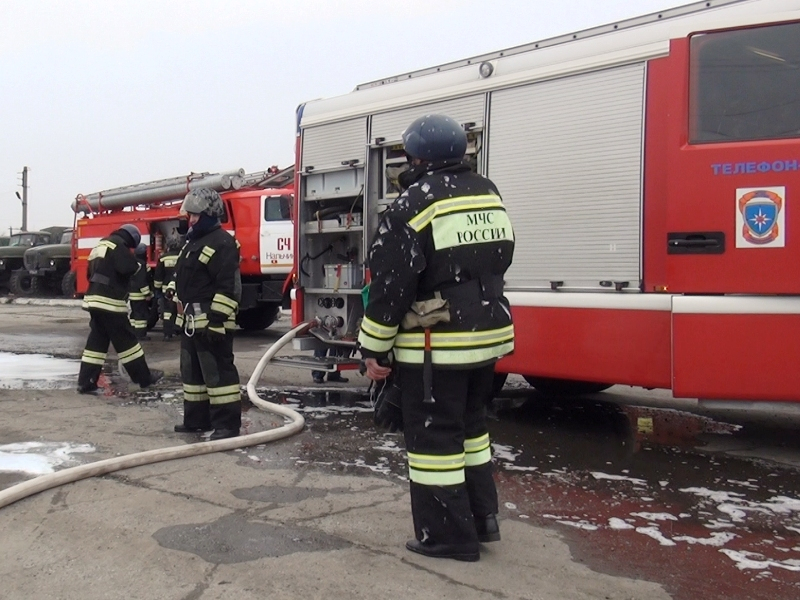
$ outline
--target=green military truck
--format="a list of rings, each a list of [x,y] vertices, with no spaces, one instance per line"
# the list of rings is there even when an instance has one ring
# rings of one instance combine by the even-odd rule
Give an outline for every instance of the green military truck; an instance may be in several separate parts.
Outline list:
[[[29,291],[31,284],[31,278],[24,266],[24,254],[29,248],[49,244],[56,240],[60,241],[62,235],[67,227],[49,227],[39,231],[28,231],[12,234],[9,238],[9,246],[0,247],[0,289],[8,290],[17,295],[31,295]]]
[[[25,251],[23,259],[24,269],[28,275],[27,279],[20,278],[19,283],[23,285],[18,289],[11,288],[14,294],[34,296],[41,295],[62,294],[70,298],[74,296],[75,288],[75,280],[70,270],[71,258],[72,228],[62,231],[59,239],[55,239],[54,243],[32,247]]]

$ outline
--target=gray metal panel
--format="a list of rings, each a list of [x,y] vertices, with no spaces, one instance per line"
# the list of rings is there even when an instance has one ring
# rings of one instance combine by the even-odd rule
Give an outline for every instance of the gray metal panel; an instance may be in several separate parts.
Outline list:
[[[642,63],[499,91],[492,94],[490,113],[488,175],[496,183],[508,209],[517,236],[514,261],[506,277],[508,287],[550,287],[550,281],[563,281],[566,288],[600,288],[599,281],[627,281],[636,289],[641,278],[640,256],[644,90],[645,66]]]
[[[417,118],[423,115],[433,113],[446,114],[462,124],[472,121],[478,127],[483,126],[485,94],[479,94],[471,96],[398,110],[374,115],[372,121],[371,141],[382,137],[388,142],[400,141],[402,133],[409,124]]]
[[[302,170],[311,165],[317,171],[324,169],[337,168],[342,168],[343,161],[359,160],[359,164],[363,165],[365,161],[367,137],[366,117],[359,118],[306,128],[303,132]]]

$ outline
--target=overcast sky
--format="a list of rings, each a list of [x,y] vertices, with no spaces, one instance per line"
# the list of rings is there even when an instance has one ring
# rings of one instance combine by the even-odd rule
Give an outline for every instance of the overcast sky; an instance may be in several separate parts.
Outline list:
[[[251,173],[273,165],[286,166],[294,162],[294,114],[298,103],[347,93],[360,83],[689,3],[681,0],[406,0],[395,2],[371,0],[0,0],[0,126],[0,231],[21,227],[21,174],[23,166],[29,167],[28,229],[73,224],[70,204],[77,194],[203,171],[217,172],[240,167]]]

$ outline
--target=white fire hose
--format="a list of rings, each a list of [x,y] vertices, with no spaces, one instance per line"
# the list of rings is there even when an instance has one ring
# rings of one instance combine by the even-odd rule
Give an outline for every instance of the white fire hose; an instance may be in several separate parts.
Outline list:
[[[142,465],[211,453],[231,450],[258,445],[284,438],[299,432],[303,429],[305,421],[302,415],[291,409],[262,399],[258,396],[255,387],[268,363],[282,347],[292,340],[296,335],[308,327],[310,323],[306,322],[295,327],[273,344],[262,357],[253,372],[246,386],[248,397],[258,408],[281,415],[289,420],[283,426],[266,431],[238,437],[146,451],[87,464],[40,476],[0,491],[0,508],[37,493],[86,478],[98,476]]]

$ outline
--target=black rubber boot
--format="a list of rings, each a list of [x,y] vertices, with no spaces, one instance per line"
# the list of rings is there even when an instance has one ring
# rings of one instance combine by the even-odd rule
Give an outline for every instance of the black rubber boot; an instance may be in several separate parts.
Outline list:
[[[478,536],[479,542],[484,543],[499,541],[501,539],[498,522],[497,523],[496,515],[490,514],[483,518],[475,517],[475,525]]]
[[[146,388],[158,382],[164,375],[164,371],[156,369],[150,369],[150,381],[146,383],[140,384],[140,388]]]
[[[77,392],[81,394],[92,394],[99,389],[96,383],[90,382],[90,383],[77,386]]]
[[[207,431],[210,431],[214,428],[210,427],[205,428],[201,427],[188,427],[183,424],[178,424],[174,426],[174,431],[178,433],[199,433]]]
[[[212,441],[217,440],[231,438],[239,436],[239,431],[230,429],[215,429],[211,435],[209,439]]]
[[[407,542],[405,547],[410,551],[430,557],[439,558],[450,558],[461,561],[472,562],[478,561],[480,558],[479,548],[477,544],[440,544],[421,542],[415,539]]]

